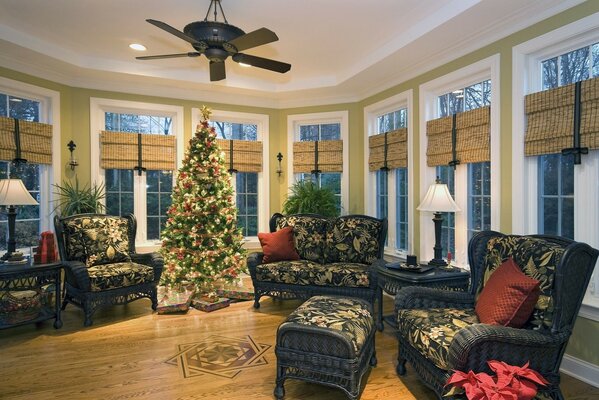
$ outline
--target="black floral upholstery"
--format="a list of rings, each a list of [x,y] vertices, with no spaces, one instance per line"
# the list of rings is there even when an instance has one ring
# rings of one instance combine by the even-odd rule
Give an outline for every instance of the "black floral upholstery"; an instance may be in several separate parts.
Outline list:
[[[321,264],[305,260],[298,260],[296,261],[284,261],[258,265],[256,269],[256,276],[258,280],[283,283],[288,284],[330,286],[361,287],[369,287],[369,278],[367,266],[363,264],[351,263],[343,263]]]
[[[152,267],[131,262],[116,263],[103,265],[92,266],[88,268],[88,272],[92,291],[100,291],[122,287],[126,287],[146,283],[151,283],[154,279],[154,272]]]
[[[288,324],[298,324],[318,327],[336,330],[344,337],[347,342],[351,344],[355,353],[359,353],[366,340],[374,328],[374,321],[370,309],[370,305],[363,300],[352,298],[346,298],[330,296],[314,296],[298,307],[295,311],[291,313],[279,328],[279,330],[283,328],[287,329]]]
[[[470,286],[467,292],[460,292],[421,287],[405,287],[396,293],[395,303],[398,326],[398,358],[397,371],[400,376],[406,374],[405,362],[409,361],[423,381],[434,390],[439,398],[448,391],[445,385],[454,370],[466,372],[490,372],[487,361],[491,359],[500,360],[511,365],[523,365],[527,363],[550,382],[542,391],[552,399],[564,399],[559,387],[560,377],[559,367],[575,322],[599,252],[586,244],[560,237],[545,235],[515,236],[491,231],[483,231],[475,234],[469,242],[468,259],[471,272]],[[525,274],[541,282],[541,288],[544,299],[539,302],[528,323],[523,328],[517,328],[479,323],[475,313],[476,303],[479,293],[493,271],[508,257],[512,257]]]
[[[556,267],[563,255],[564,247],[530,237],[509,235],[490,239],[487,245],[487,252],[484,259],[485,269],[477,294],[478,296],[492,273],[502,262],[511,257],[527,276],[539,281],[541,292],[534,311],[528,324],[532,327],[550,327],[552,323],[554,278]]]
[[[327,231],[326,237],[325,258],[325,263],[344,262],[370,264],[378,258],[379,254],[379,245],[378,240],[382,226],[379,221],[375,220],[351,216],[346,216],[335,219]]]
[[[261,296],[267,295],[282,298],[298,298],[306,299],[315,295],[337,295],[363,298],[374,304],[377,285],[374,264],[384,262],[383,253],[387,230],[387,219],[379,219],[364,215],[350,215],[337,218],[328,218],[313,214],[298,214],[286,216],[276,212],[270,219],[270,231],[274,232],[288,226],[293,226],[295,243],[300,259],[296,261],[282,261],[264,264],[263,253],[253,253],[248,256],[247,264],[255,291],[254,307],[259,309]]]
[[[291,215],[289,216],[281,216],[277,221],[277,230],[289,226],[293,227],[293,231],[295,247],[301,259],[319,262],[323,262],[324,254],[326,229],[329,222],[326,218],[317,216],[307,215]]]
[[[476,314],[473,309],[411,309],[407,310],[399,310],[397,315],[398,333],[409,340],[412,346],[418,350],[438,367],[442,369],[449,369],[447,364],[449,349],[451,342],[458,331],[463,328],[479,322]]]
[[[92,325],[92,317],[98,306],[107,305],[125,304],[141,298],[150,298],[154,310],[157,306],[157,287],[163,268],[163,260],[159,253],[150,253],[138,254],[135,249],[136,221],[133,215],[122,217],[99,214],[81,214],[62,218],[55,216],[54,223],[58,246],[65,273],[65,291],[63,309],[70,303],[83,309],[85,313],[84,326]]]
[[[71,260],[88,260],[88,265],[98,265],[119,262],[125,262],[132,261],[128,253],[129,247],[127,219],[120,217],[95,217],[91,216],[70,219],[65,225],[65,231],[69,237],[66,246],[67,257]]]

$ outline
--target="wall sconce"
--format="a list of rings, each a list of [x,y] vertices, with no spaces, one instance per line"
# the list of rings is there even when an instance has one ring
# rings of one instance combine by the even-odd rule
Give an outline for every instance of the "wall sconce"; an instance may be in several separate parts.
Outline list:
[[[282,170],[282,166],[281,161],[282,163],[283,156],[281,152],[279,152],[276,157],[278,161],[278,168],[276,171],[276,172],[278,175],[280,177],[283,171]]]
[[[74,170],[77,165],[78,167],[78,162],[73,156],[73,152],[76,147],[76,144],[75,144],[72,139],[67,145],[68,148],[70,152],[70,159],[68,165],[70,166],[71,170]]]

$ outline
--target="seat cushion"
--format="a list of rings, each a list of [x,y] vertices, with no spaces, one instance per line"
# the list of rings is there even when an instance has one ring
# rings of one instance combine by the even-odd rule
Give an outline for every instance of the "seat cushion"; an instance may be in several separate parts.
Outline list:
[[[532,314],[539,295],[539,281],[526,276],[510,257],[500,267],[495,270],[485,285],[475,305],[476,314],[482,323],[521,328]]]
[[[351,347],[355,356],[360,352],[369,336],[374,331],[374,322],[369,303],[362,299],[333,296],[313,296],[292,312],[280,326],[278,331],[302,330],[302,326],[324,328],[328,330],[333,330],[340,334]],[[317,340],[318,333],[309,329],[306,333],[312,336],[312,340]]]
[[[258,265],[256,268],[256,277],[258,281],[272,282],[288,284],[330,286],[359,287],[369,287],[368,269],[366,265],[354,263],[343,263],[321,264],[306,260],[299,260],[297,261],[283,261]]]
[[[328,218],[314,216],[302,215],[291,215],[287,216],[282,216],[276,220],[276,228],[279,229],[289,226],[293,227],[293,231],[295,248],[301,259],[318,262],[322,262],[324,258],[325,237],[327,226],[329,222]]]
[[[65,221],[64,226],[66,237],[66,251],[68,260],[78,260],[83,261],[87,260],[89,266],[120,262],[127,262],[131,261],[129,254],[128,221],[126,218],[109,216],[87,216],[69,219]]]
[[[412,346],[416,349],[425,357],[430,360],[438,367],[445,370],[449,369],[447,363],[450,345],[456,333],[463,328],[479,322],[474,309],[406,309],[404,310],[399,310],[397,315],[398,327],[398,335],[408,339]]]
[[[293,228],[289,226],[281,229],[272,233],[258,233],[259,240],[262,247],[263,257],[263,263],[269,263],[279,261],[299,260],[300,258],[295,248],[293,233]]]
[[[344,262],[370,264],[378,258],[380,253],[379,236],[382,229],[382,225],[381,221],[375,219],[358,216],[344,216],[334,220],[328,230],[326,236],[325,259],[325,263]]]
[[[87,269],[89,276],[92,291],[100,291],[117,288],[152,282],[154,279],[154,271],[152,267],[132,262],[119,262],[121,263],[105,264],[92,266]]]
[[[539,281],[540,294],[534,308],[532,316],[524,327],[529,328],[547,328],[552,325],[553,317],[552,313],[553,307],[552,295],[556,268],[564,253],[564,247],[539,238],[523,236],[507,236],[490,238],[487,245],[487,252],[484,259],[485,266],[482,285],[479,285],[478,296],[493,272],[506,260],[511,257],[527,276]]]

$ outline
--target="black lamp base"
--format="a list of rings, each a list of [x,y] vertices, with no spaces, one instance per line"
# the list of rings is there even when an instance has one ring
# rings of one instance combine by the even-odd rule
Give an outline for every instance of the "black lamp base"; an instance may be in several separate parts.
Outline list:
[[[16,250],[15,230],[16,218],[17,214],[15,206],[9,205],[6,212],[8,225],[7,246],[7,252],[2,256],[1,260],[5,261],[12,257]]]
[[[448,265],[446,261],[444,260],[442,255],[441,234],[442,223],[444,219],[442,212],[435,212],[434,215],[433,221],[435,225],[435,239],[434,254],[434,258],[429,261],[427,265],[438,267],[444,267]]]

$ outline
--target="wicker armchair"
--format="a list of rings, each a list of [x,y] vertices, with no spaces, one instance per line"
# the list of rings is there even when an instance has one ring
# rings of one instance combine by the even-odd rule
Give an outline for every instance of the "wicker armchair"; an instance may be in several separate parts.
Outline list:
[[[135,248],[136,221],[134,216],[121,217],[98,214],[80,214],[64,218],[55,217],[54,222],[60,255],[65,272],[65,295],[62,308],[71,303],[83,309],[85,314],[84,326],[92,326],[92,316],[98,306],[107,305],[125,304],[141,298],[151,298],[152,309],[157,310],[157,286],[162,272],[163,264],[162,257],[157,253],[137,254]]]
[[[399,326],[398,333],[399,347],[397,373],[402,376],[406,373],[405,364],[408,360],[421,379],[441,397],[446,390],[444,386],[453,370],[482,372],[490,373],[486,361],[493,359],[500,360],[512,365],[521,365],[530,361],[530,367],[543,375],[551,383],[542,391],[551,398],[564,399],[559,387],[560,378],[559,367],[599,252],[585,244],[554,236],[540,235],[525,236],[505,235],[491,231],[484,231],[475,235],[470,242],[468,252],[471,271],[471,284],[468,292],[452,292],[426,288],[409,287],[401,290],[396,296],[395,303]],[[491,272],[508,257],[512,257],[525,273],[541,282],[541,294],[531,317],[524,327],[519,329],[479,323],[474,308],[476,300]]]

